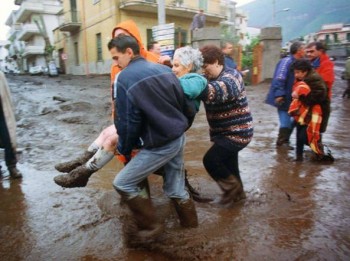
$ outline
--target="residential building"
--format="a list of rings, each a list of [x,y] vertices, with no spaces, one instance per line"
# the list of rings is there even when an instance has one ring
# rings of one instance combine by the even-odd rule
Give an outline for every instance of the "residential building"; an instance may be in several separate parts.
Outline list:
[[[61,12],[60,23],[59,27],[54,31],[55,39],[55,49],[59,52],[60,66],[60,70],[70,74],[86,75],[93,74],[109,74],[112,61],[107,46],[112,36],[111,34],[112,30],[119,22],[131,19],[135,21],[139,28],[143,42],[145,46],[152,40],[152,27],[158,24],[158,5],[156,0],[95,0],[91,1],[77,0],[63,0],[63,7]],[[179,47],[191,43],[189,28],[193,17],[199,9],[203,9],[206,16],[206,27],[219,27],[221,21],[226,19],[225,9],[221,4],[221,0],[164,0],[165,4],[166,23],[175,23],[175,47]]]
[[[62,5],[61,1],[55,0],[14,0],[15,4],[19,5],[19,9],[11,13],[7,20],[6,25],[11,27],[9,39],[12,43],[10,49],[10,55],[22,60],[23,71],[28,71],[31,66],[39,66],[46,67],[49,60],[56,59],[52,55],[54,38],[53,35],[53,30],[58,27],[59,23],[57,14],[62,10]]]
[[[326,24],[322,26],[321,30],[316,33],[316,40],[319,41],[323,41],[327,43],[327,44],[348,43],[350,42],[350,24],[334,23],[336,24]]]

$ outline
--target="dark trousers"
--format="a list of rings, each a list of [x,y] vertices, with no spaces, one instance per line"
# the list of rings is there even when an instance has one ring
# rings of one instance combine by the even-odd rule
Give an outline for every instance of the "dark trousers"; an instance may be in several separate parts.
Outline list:
[[[0,98],[0,147],[4,148],[5,150],[5,161],[7,166],[11,166],[16,165],[17,161],[15,152],[11,144],[10,134],[9,133],[5,118],[1,100],[1,96]]]
[[[240,149],[234,150],[229,150],[221,146],[214,143],[214,145],[208,150],[204,156],[203,161],[204,166],[207,171],[211,177],[215,180],[221,179],[225,179],[232,175],[236,176],[238,180],[242,183],[240,175],[238,160],[238,153]]]
[[[304,145],[308,145],[307,134],[307,125],[303,125],[297,124],[296,127],[297,132],[296,133],[296,155],[303,155]]]

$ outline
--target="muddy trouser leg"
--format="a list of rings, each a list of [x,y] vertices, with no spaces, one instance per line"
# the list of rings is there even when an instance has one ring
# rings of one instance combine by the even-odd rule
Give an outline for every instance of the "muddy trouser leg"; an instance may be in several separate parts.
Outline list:
[[[303,157],[304,145],[306,145],[308,144],[307,139],[307,132],[306,134],[307,125],[301,125],[297,124],[296,130],[297,128],[296,139],[296,146],[297,144],[296,153],[296,159],[301,161]]]
[[[17,161],[17,160],[14,148],[12,147],[11,140],[3,110],[2,105],[1,103],[0,106],[0,137],[3,148],[4,146],[5,152],[5,160],[7,167],[11,166],[16,165]],[[0,100],[1,102],[1,97]]]

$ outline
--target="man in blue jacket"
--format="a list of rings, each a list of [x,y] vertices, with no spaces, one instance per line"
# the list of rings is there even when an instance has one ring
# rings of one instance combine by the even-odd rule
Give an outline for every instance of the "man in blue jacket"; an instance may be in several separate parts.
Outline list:
[[[198,223],[196,211],[193,202],[185,188],[183,153],[185,141],[184,133],[188,126],[188,120],[184,114],[185,100],[184,93],[176,76],[172,73],[171,69],[163,65],[148,62],[140,56],[139,46],[134,38],[126,35],[120,35],[109,42],[108,47],[113,58],[118,65],[123,70],[118,74],[114,83],[115,105],[116,112],[114,121],[119,137],[117,150],[128,163],[118,174],[112,184],[127,204],[133,214],[137,228],[136,236],[142,240],[153,238],[159,235],[163,229],[163,225],[157,221],[154,208],[150,199],[138,185],[142,181],[155,171],[164,166],[165,172],[163,188],[168,197],[172,199],[178,214],[182,227],[196,227]],[[134,148],[140,145],[140,139],[142,147],[135,157],[131,158],[131,154]]]
[[[272,81],[269,92],[267,96],[266,103],[271,105],[277,107],[277,110],[279,118],[279,124],[280,124],[278,136],[276,144],[277,147],[286,146],[291,149],[294,149],[289,146],[289,141],[293,128],[293,121],[291,117],[288,113],[288,110],[292,99],[291,95],[294,82],[294,73],[291,66],[296,59],[304,58],[305,49],[305,45],[300,42],[294,42],[290,48],[290,55],[280,60],[276,66]]]

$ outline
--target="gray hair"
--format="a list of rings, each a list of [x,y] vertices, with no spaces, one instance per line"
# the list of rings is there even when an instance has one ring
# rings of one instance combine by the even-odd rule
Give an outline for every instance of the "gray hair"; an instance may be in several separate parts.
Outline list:
[[[186,47],[182,47],[175,50],[174,57],[172,58],[176,58],[179,59],[181,65],[188,67],[192,64],[192,68],[191,73],[196,72],[202,67],[203,63],[203,57],[201,52],[197,49],[195,49],[189,46],[184,46]]]

